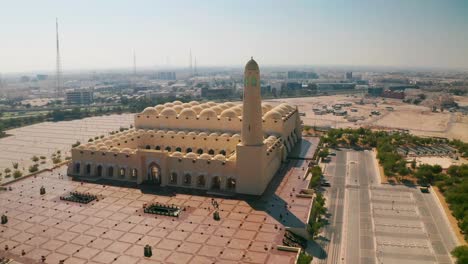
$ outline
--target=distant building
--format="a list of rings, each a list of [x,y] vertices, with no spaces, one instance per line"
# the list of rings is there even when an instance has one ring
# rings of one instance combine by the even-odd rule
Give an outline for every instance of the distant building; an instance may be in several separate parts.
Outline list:
[[[30,77],[26,76],[21,76],[20,78],[20,82],[29,82],[30,81]]]
[[[176,80],[176,73],[174,72],[158,72],[156,76],[157,79],[164,80]]]
[[[66,103],[69,104],[78,104],[82,105],[87,104],[91,104],[93,101],[93,91],[91,90],[73,90],[75,91],[70,91],[66,92]]]
[[[317,79],[318,77],[318,75],[317,74],[313,72],[297,71],[288,71],[287,76],[288,74],[288,79]]]
[[[352,80],[353,78],[353,73],[351,72],[346,72],[345,75],[345,79],[348,80]]]
[[[234,92],[232,88],[220,88],[212,89],[205,87],[201,89],[201,94],[202,98],[208,98],[212,99],[217,98],[228,98],[233,96]]]
[[[317,92],[319,93],[334,92],[339,91],[354,90],[356,86],[356,84],[352,83],[317,83]]]
[[[383,87],[369,87],[368,89],[368,93],[370,96],[374,96],[376,97],[381,96],[384,90]]]
[[[48,79],[48,75],[42,74],[38,74],[37,73],[36,78],[38,81],[46,80]]]

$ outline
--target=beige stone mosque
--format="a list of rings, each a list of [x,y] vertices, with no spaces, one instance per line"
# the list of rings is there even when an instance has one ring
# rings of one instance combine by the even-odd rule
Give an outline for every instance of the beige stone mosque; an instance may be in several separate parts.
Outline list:
[[[94,180],[108,179],[139,184],[145,183],[157,186],[170,186],[190,188],[219,192],[261,195],[295,144],[300,140],[302,127],[297,108],[284,104],[273,106],[261,102],[259,65],[252,59],[245,65],[244,80],[244,94],[242,103],[229,102],[225,103],[206,102],[202,103],[194,101],[187,103],[176,101],[146,108],[143,112],[136,114],[134,128],[108,136],[90,143],[81,145],[72,149],[72,160],[67,173],[77,179]]]

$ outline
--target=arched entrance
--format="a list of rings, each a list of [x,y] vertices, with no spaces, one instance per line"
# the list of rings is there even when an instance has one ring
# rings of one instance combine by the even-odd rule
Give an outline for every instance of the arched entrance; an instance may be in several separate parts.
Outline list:
[[[155,163],[151,163],[148,168],[148,179],[147,177],[148,182],[152,183],[156,185],[160,185],[161,183],[161,170],[159,166]]]
[[[211,189],[216,190],[220,190],[221,186],[221,178],[218,176],[216,176],[212,178]]]

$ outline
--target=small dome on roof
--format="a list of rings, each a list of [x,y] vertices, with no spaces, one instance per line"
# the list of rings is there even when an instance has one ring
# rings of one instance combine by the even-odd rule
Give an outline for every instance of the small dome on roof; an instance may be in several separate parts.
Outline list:
[[[233,136],[229,133],[224,133],[220,136],[223,137],[227,138]]]
[[[172,157],[183,157],[183,154],[181,152],[177,151],[176,151],[172,153],[171,156]]]
[[[165,107],[164,105],[156,105],[154,108],[158,111],[162,111]]]
[[[222,111],[223,113],[223,109],[221,107],[217,106],[212,106],[214,107],[209,108],[216,112],[217,115],[221,114]]]
[[[197,133],[193,131],[192,131],[187,134],[190,136],[197,136]]]
[[[189,103],[183,103],[181,106],[185,107],[183,108],[189,108],[193,106]]]
[[[128,154],[132,152],[133,151],[129,148],[124,148],[120,151],[123,153],[127,153]]]
[[[192,101],[188,103],[192,105],[192,106],[201,104],[197,101]]]
[[[224,110],[221,114],[220,117],[231,118],[237,117],[238,115],[235,110],[229,109]]]
[[[107,151],[108,149],[108,147],[106,146],[102,146],[97,150],[102,151]]]
[[[182,102],[177,100],[171,103],[174,105],[182,105]]]
[[[211,106],[215,106],[218,104],[212,101],[210,101],[206,103],[207,105]]]
[[[88,147],[88,150],[95,150],[93,151],[97,150],[96,146],[93,145],[93,146]]]
[[[225,156],[221,154],[218,154],[214,156],[213,159],[216,160],[225,161],[226,159],[226,157]]]
[[[197,114],[194,110],[189,108],[186,108],[182,110],[179,114],[180,117],[196,117],[197,115]]]
[[[166,132],[163,130],[159,130],[155,133],[158,135],[164,135]]]
[[[146,115],[156,115],[158,114],[158,110],[153,107],[149,107],[145,108],[141,114]]]
[[[185,159],[186,158],[196,159],[198,157],[197,154],[196,154],[192,152],[188,153],[185,155]]]
[[[177,135],[181,136],[185,136],[187,134],[183,131],[179,131],[178,133],[177,131]]]
[[[237,116],[243,115],[242,114],[242,108],[236,107],[234,107],[227,110],[231,110],[235,112]]]
[[[176,116],[177,114],[177,112],[172,108],[168,107],[168,108],[163,109],[160,114],[162,116]]]
[[[223,104],[226,105],[230,107],[232,107],[236,105],[235,103],[231,102],[227,102]]]
[[[166,107],[172,107],[175,105],[172,103],[168,102],[163,105]]]
[[[211,106],[209,104],[205,103],[201,104],[198,106],[201,107],[203,109],[210,108]]]
[[[214,132],[210,134],[209,133],[209,137],[217,137],[220,135],[218,133]]]
[[[113,142],[111,140],[107,140],[103,143],[105,143],[105,145],[111,145]]]
[[[199,158],[202,159],[211,159],[212,157],[212,156],[206,153],[204,153],[200,155]]]
[[[264,115],[264,119],[280,119],[282,118],[282,114],[275,110],[271,110]]]
[[[211,109],[205,109],[201,111],[199,115],[201,117],[216,117],[217,115],[215,111]]]
[[[201,132],[197,135],[199,136],[202,137],[206,137],[209,135],[205,132]]]
[[[112,147],[110,151],[115,152],[120,152],[120,149],[116,147],[113,147],[113,149]]]
[[[169,135],[174,135],[175,133],[175,131],[169,130],[171,131],[167,131],[166,134]]]
[[[82,150],[86,149],[85,145],[80,145],[75,148],[78,149]]]
[[[225,104],[219,104],[216,106],[222,109],[222,110],[226,110],[227,109],[231,107]]]
[[[179,113],[183,110],[185,110],[183,109],[185,108],[180,105],[176,105],[172,108],[178,113]]]
[[[196,114],[198,114],[204,109],[198,105],[196,105],[191,108]]]
[[[234,134],[233,136],[232,134],[232,138],[238,138],[242,137],[238,134]]]

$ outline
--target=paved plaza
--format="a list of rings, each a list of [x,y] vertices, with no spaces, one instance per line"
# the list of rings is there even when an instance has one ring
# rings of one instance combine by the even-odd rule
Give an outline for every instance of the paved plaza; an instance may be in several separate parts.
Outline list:
[[[450,252],[458,243],[434,194],[425,194],[420,192],[419,188],[397,185],[380,184],[373,153],[369,151],[348,151],[337,151],[337,156],[332,158],[332,162],[326,165],[325,172],[333,187],[326,191],[332,224],[324,230],[323,235],[330,241],[320,243],[327,253],[316,259],[316,263],[396,263],[401,264],[452,263]]]
[[[303,178],[305,172],[302,168],[306,164],[301,160],[294,160],[287,163],[275,177],[265,194],[257,199],[230,199],[214,198],[219,204],[221,220],[216,222],[212,217],[214,210],[209,196],[174,193],[170,195],[151,194],[138,189],[72,181],[67,177],[60,177],[66,173],[66,166],[9,184],[13,190],[0,192],[0,212],[9,216],[9,222],[5,225],[0,226],[0,255],[10,257],[21,263],[38,263],[43,255],[46,259],[46,263],[58,263],[61,259],[68,263],[277,263],[294,263],[297,253],[277,250],[276,246],[281,245],[285,227],[293,225],[303,226],[307,218],[311,200],[306,198],[296,198],[295,194],[308,184]],[[155,202],[178,205],[187,208],[179,218],[146,214],[142,211],[142,205]],[[71,191],[78,191],[97,195],[99,199],[87,205],[63,201],[58,198]],[[309,154],[315,150],[318,139],[310,139],[299,147],[307,147],[304,153]],[[147,243],[153,247],[153,255],[150,259],[143,256],[143,248]],[[46,194],[42,196],[38,193],[41,186],[46,186]]]
[[[59,150],[62,152],[62,159],[70,155],[71,145],[78,141],[85,143],[88,139],[96,136],[105,135],[110,132],[117,130],[121,127],[129,127],[133,122],[133,114],[124,114],[120,115],[115,115],[85,118],[79,120],[56,122],[46,122],[14,129],[7,131],[11,136],[0,139],[0,172],[7,168],[12,169],[12,163],[19,162],[19,168],[24,174],[28,173],[28,167],[34,163],[30,160],[34,156],[44,156],[47,158],[46,163],[40,168],[50,167],[52,163],[50,158],[53,153]]]

